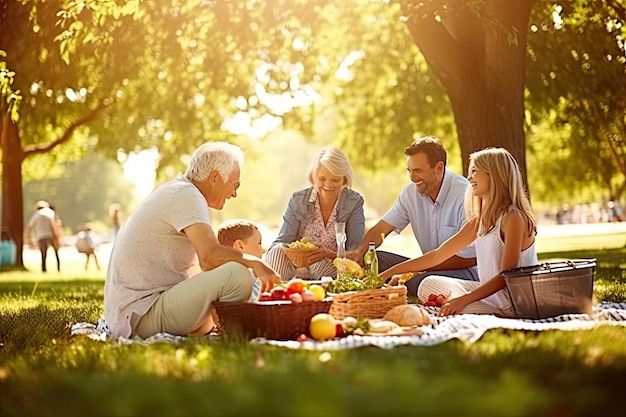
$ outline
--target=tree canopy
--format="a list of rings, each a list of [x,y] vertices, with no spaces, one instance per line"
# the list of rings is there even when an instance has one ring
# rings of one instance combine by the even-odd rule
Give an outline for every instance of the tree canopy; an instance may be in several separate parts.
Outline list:
[[[622,0],[576,0],[561,2],[526,0],[399,0],[394,2],[319,0],[226,0],[112,1],[21,0],[3,4],[0,49],[0,90],[2,97],[3,196],[3,227],[11,227],[20,236],[22,224],[22,169],[28,178],[39,178],[57,170],[60,163],[96,151],[112,159],[136,150],[157,147],[161,155],[160,166],[167,176],[184,168],[186,158],[197,145],[208,140],[229,140],[252,150],[258,146],[249,139],[278,127],[297,130],[312,139],[342,145],[356,165],[375,171],[403,163],[400,151],[416,136],[436,133],[465,166],[469,152],[488,146],[508,147],[526,170],[526,132],[531,140],[529,157],[539,164],[559,157],[590,162],[593,171],[584,180],[601,183],[616,193],[615,168],[623,169],[624,107],[624,17]],[[558,151],[546,132],[559,132],[565,151]],[[554,178],[578,176],[574,169],[554,169]],[[550,179],[534,177],[545,186],[537,188],[547,195]],[[18,121],[14,110],[21,95]],[[556,150],[545,157],[540,154],[546,150]]]

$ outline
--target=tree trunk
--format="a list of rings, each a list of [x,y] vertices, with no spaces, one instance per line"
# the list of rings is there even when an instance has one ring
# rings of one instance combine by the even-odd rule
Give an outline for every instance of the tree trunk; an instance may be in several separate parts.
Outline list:
[[[22,253],[24,242],[24,223],[23,208],[22,177],[21,166],[24,156],[21,146],[19,135],[16,123],[12,122],[8,114],[2,115],[0,138],[2,150],[2,230],[8,233],[14,240],[16,244],[16,267],[24,269]]]
[[[448,9],[441,8],[441,2],[403,2],[404,12],[408,16],[407,25],[413,39],[448,94],[454,114],[463,161],[463,171],[467,173],[469,153],[490,146],[504,147],[509,150],[518,162],[526,185],[527,183],[525,151],[524,116],[524,81],[527,29],[531,10],[535,0],[486,0],[479,10],[469,8],[474,3],[464,0],[447,1]]]

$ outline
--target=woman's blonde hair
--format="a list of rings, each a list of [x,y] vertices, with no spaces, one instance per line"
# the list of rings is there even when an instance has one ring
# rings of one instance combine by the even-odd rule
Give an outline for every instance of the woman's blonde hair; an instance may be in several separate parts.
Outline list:
[[[467,220],[476,222],[476,227],[480,227],[479,234],[484,235],[494,228],[498,219],[512,208],[517,211],[526,219],[529,236],[536,227],[535,215],[531,207],[527,192],[523,184],[521,172],[517,162],[505,148],[487,148],[470,154],[469,169],[475,168],[488,174],[490,183],[490,198],[488,204],[484,204],[483,200],[472,193],[472,188],[468,187],[465,198],[465,209]]]
[[[347,188],[351,188],[353,177],[353,170],[349,161],[345,153],[339,148],[332,146],[327,146],[320,149],[318,153],[313,159],[309,167],[307,176],[308,180],[311,185],[315,185],[315,176],[320,166],[323,166],[336,176],[340,176],[344,178],[343,185]]]

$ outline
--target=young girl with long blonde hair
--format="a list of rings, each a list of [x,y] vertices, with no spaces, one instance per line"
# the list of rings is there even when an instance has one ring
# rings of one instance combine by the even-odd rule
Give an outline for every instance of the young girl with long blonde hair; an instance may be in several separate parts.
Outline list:
[[[504,148],[488,148],[471,154],[468,173],[469,186],[465,198],[466,223],[461,230],[437,248],[418,257],[399,264],[380,274],[385,279],[392,277],[392,284],[397,280],[393,275],[426,270],[446,260],[463,248],[473,243],[476,247],[477,263],[480,281],[476,282],[438,276],[431,276],[424,279],[418,289],[418,297],[425,302],[430,294],[443,294],[448,295],[438,315],[449,315],[462,313],[491,314],[506,317],[515,316],[501,272],[509,269],[539,264],[535,247],[536,221],[523,183],[519,166],[511,154]]]

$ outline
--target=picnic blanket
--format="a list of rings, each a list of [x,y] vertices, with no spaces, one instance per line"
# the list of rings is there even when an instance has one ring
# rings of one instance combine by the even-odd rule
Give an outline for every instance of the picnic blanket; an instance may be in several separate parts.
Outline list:
[[[257,338],[250,341],[255,344],[270,345],[293,349],[299,349],[325,351],[351,349],[367,346],[373,346],[388,349],[403,345],[424,346],[432,346],[454,339],[470,343],[477,341],[488,330],[497,328],[528,331],[561,330],[565,331],[590,329],[602,325],[611,325],[626,326],[626,303],[608,303],[604,302],[595,306],[590,314],[568,314],[555,317],[537,320],[499,318],[491,315],[464,314],[442,317],[437,317],[438,307],[427,307],[434,324],[422,327],[423,335],[399,336],[368,336],[352,335],[327,341],[283,341]],[[100,318],[97,324],[87,323],[78,323],[71,325],[71,335],[86,335],[92,339],[104,341],[112,340],[121,344],[137,343],[146,345],[154,343],[179,343],[187,338],[166,333],[159,333],[146,339],[134,338],[116,338],[112,336],[104,319]],[[204,337],[209,341],[219,338],[219,335],[213,334]]]
[[[533,331],[554,330],[582,330],[589,329],[602,325],[626,326],[626,303],[602,303],[595,306],[590,314],[569,314],[538,320],[506,319],[488,315],[466,314],[444,317],[437,317],[438,307],[426,307],[432,318],[434,324],[422,327],[423,335],[401,336],[364,336],[354,335],[321,342],[316,341],[274,340],[260,338],[252,339],[251,343],[276,346],[292,349],[321,350],[325,351],[351,349],[366,346],[375,346],[385,349],[390,349],[401,345],[424,346],[433,346],[455,338],[468,343],[476,342],[487,330],[500,328],[505,329]],[[92,339],[103,341],[111,341],[121,344],[179,343],[187,338],[166,333],[159,333],[146,339],[136,338],[117,338],[112,336],[104,318],[100,318],[97,323],[79,323],[71,324],[71,335],[85,335]],[[208,341],[218,339],[220,335],[212,334],[204,337]]]

